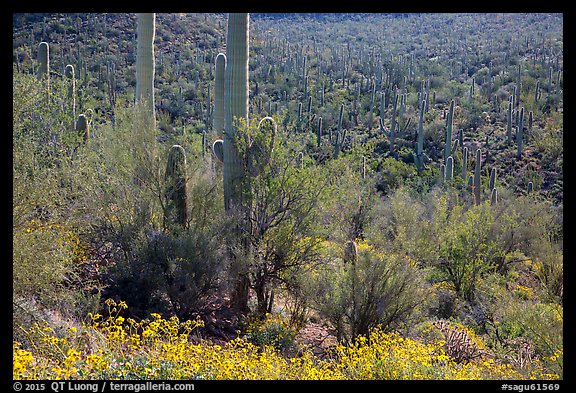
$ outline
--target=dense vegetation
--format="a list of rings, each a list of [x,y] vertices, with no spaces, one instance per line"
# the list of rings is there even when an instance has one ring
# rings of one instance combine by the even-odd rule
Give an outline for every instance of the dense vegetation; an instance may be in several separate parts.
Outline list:
[[[204,379],[563,379],[563,15],[554,14],[321,14],[250,15],[247,92],[249,120],[223,118],[217,54],[227,54],[227,70],[234,70],[231,38],[227,36],[227,14],[156,14],[153,47],[154,96],[146,101],[137,71],[137,14],[13,14],[13,374],[15,379],[91,378]],[[243,180],[238,190],[228,184],[231,148]],[[311,326],[327,334],[333,345],[305,340]]]

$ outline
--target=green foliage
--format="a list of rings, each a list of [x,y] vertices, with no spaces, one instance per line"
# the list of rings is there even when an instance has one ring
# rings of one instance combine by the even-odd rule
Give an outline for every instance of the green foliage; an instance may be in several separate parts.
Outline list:
[[[263,349],[266,346],[270,346],[281,352],[291,349],[295,344],[294,340],[297,333],[289,324],[286,320],[279,315],[275,314],[274,315],[266,314],[264,321],[256,320],[247,326],[246,333],[246,339],[251,343]]]
[[[358,248],[358,259],[354,262],[346,262],[337,254],[328,255],[328,260],[314,271],[308,289],[312,307],[332,324],[340,341],[348,342],[359,335],[365,334],[373,327],[380,326],[386,330],[391,330],[407,322],[422,299],[420,275],[417,268],[397,255],[379,252],[366,244],[360,244]]]
[[[439,262],[439,268],[446,274],[447,278],[454,286],[456,292],[466,300],[473,300],[476,285],[481,276],[494,268],[495,260],[501,256],[502,252],[501,245],[490,237],[490,228],[495,220],[487,204],[483,204],[464,211],[457,205],[452,210],[440,239]]]
[[[134,305],[137,313],[143,316],[150,312],[169,312],[186,319],[190,318],[204,306],[209,295],[213,294],[219,287],[218,277],[221,267],[220,261],[221,255],[220,243],[215,234],[210,232],[209,228],[195,228],[191,230],[174,230],[170,233],[160,232],[153,230],[143,230],[139,228],[124,228],[129,233],[120,233],[122,241],[117,245],[123,248],[122,252],[114,253],[116,264],[110,270],[110,292]]]
[[[285,318],[305,326],[308,315],[335,328],[341,340],[352,342],[376,326],[423,338],[412,322],[428,325],[431,319],[448,319],[480,334],[497,364],[511,366],[525,378],[562,376],[563,372],[563,54],[561,14],[363,15],[249,15],[250,38],[242,17],[241,35],[234,34],[225,42],[227,60],[232,60],[235,43],[243,52],[226,72],[235,75],[239,96],[223,134],[223,56],[216,57],[227,35],[225,14],[157,14],[157,33],[147,51],[157,63],[151,87],[158,99],[145,99],[157,109],[157,127],[148,122],[141,98],[140,51],[134,38],[139,19],[135,14],[46,15],[13,14],[13,293],[15,337],[36,317],[64,329],[97,309],[101,293],[127,300],[135,317],[159,311],[186,318],[209,311],[215,298],[227,306],[226,292],[240,283],[256,321],[245,337],[259,347],[270,345],[281,351],[294,348],[294,326],[269,315],[284,305]],[[444,152],[449,152],[458,175],[440,185],[438,169],[442,163],[452,175]],[[229,203],[230,168],[241,179],[232,210]],[[478,153],[474,175],[469,178],[472,158],[462,156],[461,146]],[[383,365],[379,354],[364,375],[379,375]],[[186,168],[168,163],[173,144]],[[50,57],[39,54],[39,42],[49,43]],[[356,245],[355,257],[345,257],[344,245]],[[452,129],[462,131],[458,146],[452,144]],[[520,111],[530,111],[531,121],[524,128]],[[511,143],[513,127],[521,143],[516,150]],[[498,189],[498,203],[490,204],[490,191]],[[224,156],[233,159],[222,178]],[[366,26],[382,26],[377,34],[370,34]],[[374,115],[383,121],[380,131],[372,122]],[[216,157],[204,154],[211,143]],[[73,68],[76,87],[69,83]],[[322,118],[322,135],[316,134]]]
[[[417,174],[417,169],[412,165],[389,157],[386,158],[380,163],[376,177],[376,188],[384,194],[388,194],[392,192],[396,189],[415,178]]]
[[[60,109],[59,104],[65,100],[67,95],[66,85],[55,79],[47,102],[42,88],[33,76],[16,73],[13,79],[13,121],[12,158],[13,178],[12,187],[14,296],[18,298],[42,294],[45,298],[54,300],[61,296],[62,284],[72,269],[72,248],[66,238],[75,228],[79,214],[88,202],[81,192],[83,164],[77,157],[82,152],[79,146],[81,140],[69,127],[71,116]],[[75,204],[70,207],[69,200],[75,200]]]

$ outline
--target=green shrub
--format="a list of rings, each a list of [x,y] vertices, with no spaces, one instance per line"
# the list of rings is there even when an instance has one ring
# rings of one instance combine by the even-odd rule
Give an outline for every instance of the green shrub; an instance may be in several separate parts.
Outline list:
[[[172,230],[171,234],[152,230],[136,230],[122,245],[123,251],[115,256],[115,266],[109,270],[110,280],[109,293],[133,304],[134,309],[143,314],[154,311],[173,313],[182,318],[190,318],[206,304],[206,300],[219,286],[218,275],[220,271],[220,249],[215,238],[202,231]]]
[[[357,260],[345,262],[342,258],[335,255],[313,273],[309,296],[311,300],[311,306],[335,327],[339,341],[348,342],[359,335],[367,334],[373,327],[380,326],[385,330],[394,329],[409,321],[414,311],[422,300],[422,282],[420,273],[413,263],[397,255],[381,252],[364,243],[359,243]]]
[[[266,314],[264,321],[256,320],[249,324],[246,330],[246,339],[253,344],[262,348],[265,346],[272,346],[278,351],[286,351],[292,348],[295,344],[295,338],[297,333],[284,318],[277,314],[272,315]]]

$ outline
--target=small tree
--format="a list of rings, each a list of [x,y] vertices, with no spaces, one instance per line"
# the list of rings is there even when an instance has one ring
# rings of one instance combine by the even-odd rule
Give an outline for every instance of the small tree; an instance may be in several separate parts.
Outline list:
[[[289,285],[289,273],[319,258],[318,245],[322,239],[318,227],[317,206],[327,181],[319,181],[321,168],[297,165],[298,150],[296,144],[287,140],[280,141],[266,127],[249,126],[240,133],[243,139],[238,139],[238,151],[250,176],[245,183],[243,192],[250,196],[250,203],[247,208],[248,223],[237,227],[241,229],[240,238],[246,239],[249,246],[238,262],[244,264],[248,272],[250,288],[254,290],[257,300],[257,311],[262,315],[271,311],[274,299],[273,294],[274,286],[278,284]],[[236,266],[236,271],[243,270]]]

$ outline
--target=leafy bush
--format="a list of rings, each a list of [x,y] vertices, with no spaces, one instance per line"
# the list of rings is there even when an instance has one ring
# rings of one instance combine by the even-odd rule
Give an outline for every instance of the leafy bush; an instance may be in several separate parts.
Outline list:
[[[118,253],[115,258],[115,265],[110,268],[110,284],[109,293],[131,302],[134,306],[134,312],[141,314],[152,311],[171,312],[183,318],[189,318],[205,306],[205,301],[219,286],[218,275],[220,271],[220,248],[216,238],[205,232],[181,230],[177,232],[167,233],[151,230],[149,231],[137,231],[124,243],[122,253]]]
[[[412,313],[422,299],[421,289],[422,281],[416,266],[396,255],[379,252],[365,243],[359,243],[357,260],[345,262],[345,258],[334,255],[315,271],[310,290],[311,307],[315,309],[331,323],[336,330],[338,339],[347,342],[362,334],[367,334],[372,327],[380,326],[386,330],[393,329],[408,321]]]
[[[277,314],[272,315],[266,314],[264,321],[256,320],[247,326],[246,333],[246,337],[247,341],[263,349],[266,346],[270,346],[280,352],[288,350],[294,346],[294,340],[297,333],[281,315]]]

